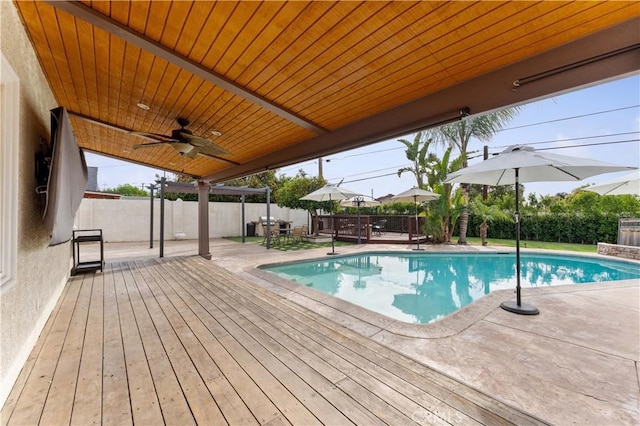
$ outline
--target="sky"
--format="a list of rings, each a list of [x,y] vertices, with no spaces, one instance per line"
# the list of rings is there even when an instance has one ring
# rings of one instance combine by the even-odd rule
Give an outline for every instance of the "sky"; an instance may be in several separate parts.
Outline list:
[[[559,154],[600,160],[620,165],[640,167],[640,75],[635,75],[575,90],[523,105],[519,114],[488,143],[490,154],[499,152],[509,145],[530,145],[537,149]],[[404,153],[404,145],[394,139],[329,156],[323,158],[323,175],[331,183],[342,182],[341,186],[362,194],[376,198],[389,194],[396,194],[417,185],[412,173],[404,173],[401,177],[397,177],[397,170],[410,164]],[[98,183],[100,189],[113,188],[126,183],[139,187],[154,182],[156,175],[163,176],[163,171],[141,166],[86,152],[87,165],[98,167]],[[628,173],[628,171],[595,176],[579,182],[545,182],[525,184],[525,195],[532,192],[538,195],[553,195],[563,192],[568,193],[582,185],[601,183]],[[277,173],[293,176],[301,169],[310,175],[318,175],[318,159],[280,168]],[[470,165],[480,161],[485,142],[471,139],[469,150],[481,156],[468,161]],[[413,140],[413,135],[406,135],[404,139]],[[172,173],[166,173],[167,178],[173,177]],[[441,149],[435,153],[441,155]]]

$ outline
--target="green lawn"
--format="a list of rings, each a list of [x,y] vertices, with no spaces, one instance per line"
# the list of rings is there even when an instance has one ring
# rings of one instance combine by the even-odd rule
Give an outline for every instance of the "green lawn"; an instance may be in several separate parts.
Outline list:
[[[295,242],[291,241],[289,242],[285,242],[278,244],[272,244],[271,248],[283,251],[288,251],[303,250],[326,247],[331,248],[331,242],[316,243],[307,241],[297,241]],[[264,239],[261,235],[257,237],[246,237],[245,240],[248,243],[256,243],[262,245]],[[353,243],[339,241],[335,241],[335,247],[350,245]],[[224,237],[226,239],[237,242],[242,242],[242,237]]]
[[[557,250],[561,250],[581,252],[596,253],[597,251],[597,245],[576,244],[566,243],[547,242],[535,241],[530,241],[520,240],[521,247],[526,248]],[[487,242],[489,246],[502,246],[515,247],[515,240],[495,239],[488,238]],[[468,236],[467,241],[472,244],[481,244],[481,238],[469,237]],[[454,237],[453,241],[457,241],[457,237]]]
[[[593,253],[597,253],[597,245],[591,245],[547,242],[531,241],[521,240],[521,247],[541,249],[560,250]],[[320,243],[304,242],[294,242],[279,244],[273,244],[272,248],[284,251],[297,250],[301,250],[324,247],[331,247],[331,242]],[[515,240],[495,239],[488,238],[487,241],[489,246],[500,246],[515,247]],[[262,236],[246,237],[245,240],[248,243],[262,244],[263,240]],[[480,238],[468,237],[467,239],[470,244],[481,244]],[[353,244],[348,242],[335,241],[335,247]],[[226,237],[226,239],[237,242],[242,242],[242,237]],[[457,241],[457,237],[454,237],[453,242]]]

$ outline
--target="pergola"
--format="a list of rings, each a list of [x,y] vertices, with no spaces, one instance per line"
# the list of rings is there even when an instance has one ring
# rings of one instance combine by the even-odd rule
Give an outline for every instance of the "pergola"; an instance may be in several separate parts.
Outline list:
[[[159,239],[160,247],[159,257],[163,257],[164,253],[164,194],[168,192],[179,193],[193,193],[198,194],[198,225],[199,255],[206,258],[210,258],[209,243],[208,200],[208,194],[221,195],[233,195],[240,196],[242,205],[241,223],[244,224],[245,220],[245,195],[265,194],[267,198],[266,203],[266,216],[270,217],[270,187],[260,188],[238,187],[222,185],[208,185],[201,181],[193,183],[175,182],[166,181],[164,177],[160,179],[158,188],[160,195],[160,235]],[[151,242],[153,239],[152,235],[153,229],[153,188],[151,194]],[[267,233],[266,238],[268,250],[270,247],[270,229],[271,223],[267,220]],[[242,233],[243,243],[245,240],[244,227]]]

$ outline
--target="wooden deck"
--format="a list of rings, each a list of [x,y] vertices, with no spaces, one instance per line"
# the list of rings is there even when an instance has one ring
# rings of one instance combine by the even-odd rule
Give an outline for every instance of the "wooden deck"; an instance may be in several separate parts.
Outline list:
[[[208,424],[403,424],[535,424],[539,421],[356,333],[342,327],[199,257],[109,263],[103,273],[79,275],[70,280],[0,414],[1,424]]]

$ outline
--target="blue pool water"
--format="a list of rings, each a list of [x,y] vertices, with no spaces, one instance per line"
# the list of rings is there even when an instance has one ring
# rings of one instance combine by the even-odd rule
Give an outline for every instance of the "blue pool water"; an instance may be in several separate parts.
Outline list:
[[[262,268],[288,280],[294,281],[340,298],[395,319],[411,323],[428,323],[439,319],[469,304],[492,291],[502,289],[515,289],[515,254],[436,254],[373,253],[324,259]],[[632,279],[640,279],[640,266],[632,263],[585,257],[576,257],[541,254],[522,254],[521,259],[521,284],[522,288],[566,284],[575,284]]]

